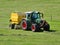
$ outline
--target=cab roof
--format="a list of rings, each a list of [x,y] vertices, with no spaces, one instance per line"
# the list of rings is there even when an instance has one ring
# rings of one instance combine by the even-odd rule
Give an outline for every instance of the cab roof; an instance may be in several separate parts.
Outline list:
[[[34,13],[32,12],[38,13],[38,11],[30,11],[28,12],[24,12],[27,13]]]

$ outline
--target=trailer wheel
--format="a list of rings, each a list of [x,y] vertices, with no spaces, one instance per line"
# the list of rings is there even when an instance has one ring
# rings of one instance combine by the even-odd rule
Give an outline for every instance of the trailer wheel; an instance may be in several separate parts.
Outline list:
[[[19,25],[14,25],[16,26],[13,28],[18,29],[20,28]]]
[[[50,31],[50,25],[48,24],[46,25],[45,25],[43,29],[46,31]]]
[[[12,29],[14,29],[15,25],[16,24],[11,24],[8,26]]]
[[[21,26],[23,30],[27,30],[27,21],[26,20],[22,20],[21,25]]]
[[[36,25],[34,24],[32,24],[31,29],[34,33],[36,30]]]

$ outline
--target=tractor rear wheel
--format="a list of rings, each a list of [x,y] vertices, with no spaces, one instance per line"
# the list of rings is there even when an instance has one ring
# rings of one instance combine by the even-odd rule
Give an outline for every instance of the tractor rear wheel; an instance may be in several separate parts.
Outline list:
[[[22,20],[21,24],[21,28],[24,30],[27,30],[28,29],[28,25],[26,20]]]

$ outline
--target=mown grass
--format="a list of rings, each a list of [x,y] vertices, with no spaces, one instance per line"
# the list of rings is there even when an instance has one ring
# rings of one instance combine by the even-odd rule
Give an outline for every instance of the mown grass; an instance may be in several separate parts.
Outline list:
[[[0,45],[60,45],[60,0],[0,0]],[[16,11],[20,12],[33,11],[35,11],[36,10],[44,13],[44,20],[45,18],[50,25],[51,27],[51,32],[45,32],[47,31],[39,32],[26,31],[20,30],[22,29],[16,30],[15,29],[13,30],[9,29],[9,19],[11,12],[18,12]]]

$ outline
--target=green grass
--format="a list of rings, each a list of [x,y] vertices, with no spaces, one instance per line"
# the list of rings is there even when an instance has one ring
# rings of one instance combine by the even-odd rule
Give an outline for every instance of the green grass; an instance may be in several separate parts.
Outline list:
[[[60,0],[0,0],[0,45],[60,45]],[[44,19],[47,20],[48,23],[50,24],[52,32],[44,32],[46,31],[42,32],[39,32],[25,31],[18,29],[20,30],[13,30],[9,29],[9,19],[11,12],[18,12],[16,11],[20,12],[33,11],[35,11],[36,10],[44,13]],[[52,20],[51,18],[52,15]]]

